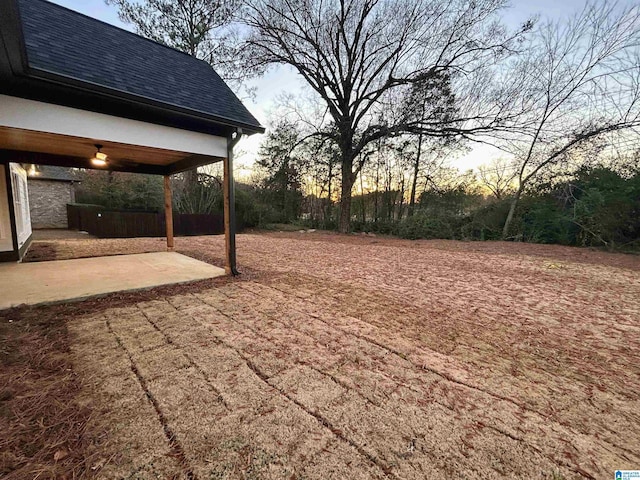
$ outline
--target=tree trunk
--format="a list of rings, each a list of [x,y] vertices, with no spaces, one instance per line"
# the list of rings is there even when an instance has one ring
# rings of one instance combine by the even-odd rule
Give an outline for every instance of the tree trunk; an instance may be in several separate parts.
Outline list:
[[[379,218],[378,198],[379,192],[379,158],[376,167],[375,187],[374,194],[374,217],[373,215],[374,222],[377,222]]]
[[[333,160],[331,159],[329,160],[328,183],[328,200],[325,217],[325,221],[330,221],[332,216],[332,193],[333,171]]]
[[[520,187],[516,192],[516,193],[511,203],[509,211],[506,219],[504,225],[502,235],[502,239],[505,240],[507,239],[509,231],[517,205],[522,193],[522,189]]]
[[[399,205],[399,209],[397,219],[398,221],[402,220],[403,212],[404,201],[405,189],[405,182],[404,173],[403,171],[403,176],[401,182],[400,194]]]
[[[342,196],[340,202],[340,210],[339,233],[349,233],[350,229],[351,202],[351,187],[343,183],[342,192]]]
[[[363,226],[363,228],[366,221],[365,199],[364,195],[363,184],[362,171],[360,174],[360,187],[361,209],[361,219]]]
[[[392,191],[390,174],[388,174],[385,189],[385,194],[387,202],[386,203],[386,207],[387,211],[386,212],[387,221],[391,221],[393,218],[393,212],[395,204],[395,197]]]
[[[410,199],[408,211],[407,217],[411,217],[414,212],[416,195],[417,183],[418,176],[421,156],[422,134],[420,134],[418,138],[418,145],[415,163],[414,164],[414,170],[411,190],[410,195]]]
[[[190,192],[191,191],[195,188],[196,184],[197,186],[198,180],[197,167],[192,169],[191,169],[184,172],[185,183]]]
[[[343,158],[342,167],[342,180],[341,191],[340,208],[339,231],[341,233],[348,233],[350,230],[351,210],[352,190],[355,181],[352,169],[352,160],[347,158]]]
[[[283,166],[283,177],[282,188],[283,198],[282,196],[283,203],[284,223],[288,223],[289,219],[288,204],[288,198],[287,191],[289,182],[288,181],[288,168],[286,160]]]

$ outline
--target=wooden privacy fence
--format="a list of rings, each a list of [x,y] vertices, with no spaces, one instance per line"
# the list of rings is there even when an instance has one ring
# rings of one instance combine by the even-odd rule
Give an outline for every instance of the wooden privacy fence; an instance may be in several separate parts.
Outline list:
[[[98,206],[84,206],[67,204],[68,225],[70,229],[84,231],[101,238],[164,237],[166,233],[165,213],[117,211],[110,211]],[[223,215],[214,214],[173,214],[174,235],[203,235],[224,233]]]

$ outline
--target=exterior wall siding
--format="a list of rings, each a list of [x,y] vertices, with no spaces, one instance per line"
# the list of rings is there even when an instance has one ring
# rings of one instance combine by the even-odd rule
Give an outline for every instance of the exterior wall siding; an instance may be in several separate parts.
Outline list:
[[[32,228],[36,229],[49,228],[68,228],[67,211],[66,204],[74,202],[74,191],[73,184],[69,182],[42,180],[30,180],[28,183],[29,199]]]

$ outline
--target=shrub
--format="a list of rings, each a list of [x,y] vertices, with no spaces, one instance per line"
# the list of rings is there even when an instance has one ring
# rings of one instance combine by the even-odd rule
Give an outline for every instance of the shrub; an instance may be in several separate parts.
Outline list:
[[[571,244],[571,222],[556,200],[547,196],[542,197],[534,197],[528,198],[521,202],[518,214],[522,238],[525,242],[552,244],[552,243],[563,244]]]
[[[482,206],[473,212],[463,220],[460,234],[461,238],[469,240],[498,240],[502,238],[502,229],[510,207],[510,199],[503,199],[505,200],[495,201]]]
[[[456,233],[455,222],[453,218],[444,216],[428,216],[420,213],[413,216],[405,218],[399,223],[398,230],[398,235],[403,238],[410,239],[452,239],[456,238]]]

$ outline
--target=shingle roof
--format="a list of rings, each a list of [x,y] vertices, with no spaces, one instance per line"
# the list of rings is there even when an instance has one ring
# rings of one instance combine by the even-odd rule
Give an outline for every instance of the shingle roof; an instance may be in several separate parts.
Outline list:
[[[122,29],[43,0],[19,0],[29,67],[141,97],[182,109],[261,129],[260,125],[210,65],[184,53]]]

